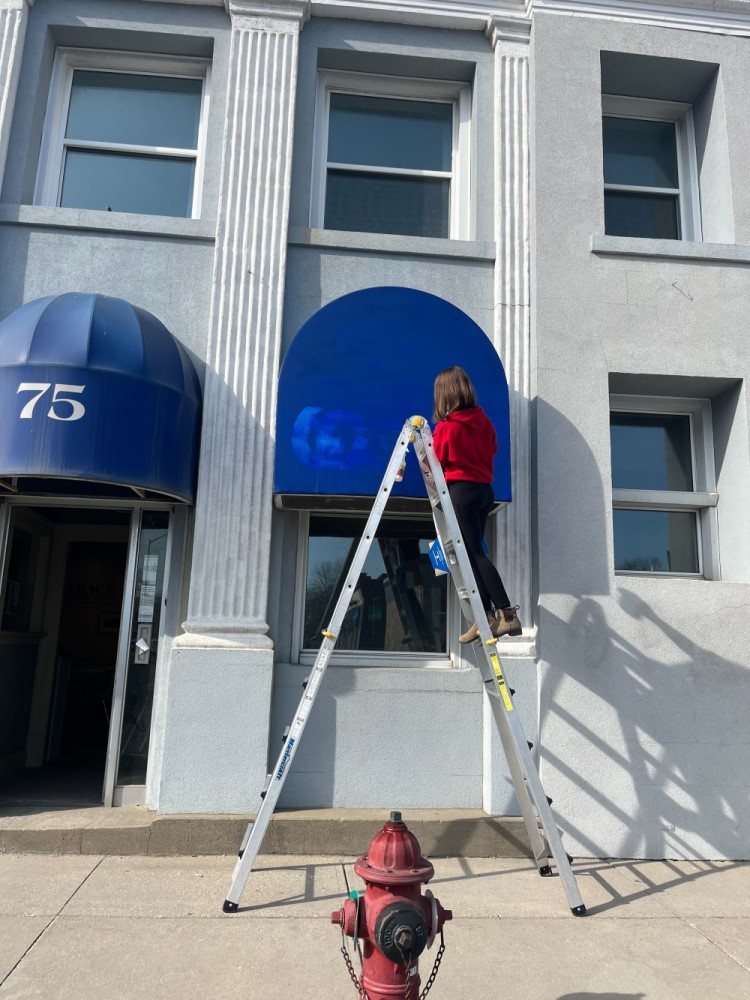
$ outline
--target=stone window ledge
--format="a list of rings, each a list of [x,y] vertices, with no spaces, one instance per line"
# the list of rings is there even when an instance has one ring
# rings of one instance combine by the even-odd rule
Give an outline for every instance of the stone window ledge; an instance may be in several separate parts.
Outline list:
[[[172,239],[180,239],[211,243],[215,242],[216,224],[214,220],[191,219],[124,213],[118,213],[40,206],[3,204],[0,208],[0,224],[57,229],[79,230],[114,233],[124,235],[151,236]]]
[[[291,246],[312,247],[428,257],[458,258],[490,263],[494,263],[496,252],[495,243],[373,233],[349,232],[299,227],[290,227],[288,241]]]
[[[730,262],[750,264],[750,246],[746,245],[699,242],[592,235],[591,240],[591,253],[608,255],[685,260],[696,260],[712,263]]]

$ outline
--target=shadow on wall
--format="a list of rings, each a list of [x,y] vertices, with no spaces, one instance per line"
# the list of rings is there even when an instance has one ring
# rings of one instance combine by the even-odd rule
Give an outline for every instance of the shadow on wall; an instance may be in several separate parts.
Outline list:
[[[613,576],[609,503],[605,503],[601,467],[587,441],[602,455],[607,455],[608,426],[594,397],[592,406],[581,415],[581,431],[548,403],[537,403],[538,485],[537,503],[540,675],[540,739],[542,776],[573,853],[630,858],[744,858],[749,852],[746,810],[750,748],[746,737],[750,698],[748,666],[719,654],[705,626],[723,632],[719,613],[731,624],[733,611],[722,606],[717,590],[704,592],[713,604],[701,600],[702,581]],[[693,617],[683,601],[696,608]]]
[[[535,587],[542,594],[610,594],[610,584],[606,529],[609,512],[605,506],[600,468],[588,442],[575,425],[545,401],[536,399],[532,411],[533,432],[536,439],[536,456],[533,465],[534,482],[532,512],[538,541],[533,550],[536,563],[534,570]],[[600,421],[595,421],[592,433],[601,433]],[[608,440],[608,423],[604,429]],[[608,400],[608,390],[605,383],[605,395]]]
[[[542,760],[578,791],[565,794],[567,808],[560,826],[592,856],[602,856],[602,847],[589,831],[607,826],[616,830],[616,856],[630,858],[746,857],[741,827],[747,777],[730,734],[741,733],[746,722],[747,697],[737,698],[747,687],[748,668],[720,656],[677,631],[631,589],[619,587],[618,608],[634,621],[649,647],[638,647],[626,635],[609,625],[601,606],[593,598],[580,598],[568,622],[543,611],[540,628],[545,634],[567,632],[573,645],[565,659],[565,670],[550,672],[542,693],[543,730],[553,734],[543,741]],[[574,738],[560,741],[561,724]],[[604,853],[611,853],[611,833]]]

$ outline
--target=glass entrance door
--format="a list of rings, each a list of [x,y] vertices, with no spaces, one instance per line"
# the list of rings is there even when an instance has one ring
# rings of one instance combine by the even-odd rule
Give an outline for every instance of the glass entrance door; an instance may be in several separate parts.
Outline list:
[[[157,663],[162,632],[166,582],[170,555],[172,514],[167,510],[144,510],[133,511],[124,602],[104,789],[104,805],[144,803]]]

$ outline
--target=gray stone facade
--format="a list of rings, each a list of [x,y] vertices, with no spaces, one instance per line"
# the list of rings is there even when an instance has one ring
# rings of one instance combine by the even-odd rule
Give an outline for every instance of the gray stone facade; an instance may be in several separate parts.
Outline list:
[[[159,3],[146,0],[0,0],[0,320],[33,298],[74,290],[123,297],[155,314],[190,353],[204,387],[204,410],[197,499],[170,591],[182,622],[160,644],[145,802],[161,812],[252,813],[309,668],[299,642],[301,555],[306,542],[307,513],[274,507],[273,474],[278,369],[299,328],[321,308],[349,292],[398,284],[439,295],[482,327],[503,361],[510,390],[514,502],[495,517],[494,554],[524,621],[524,636],[508,643],[504,664],[570,853],[596,856],[744,858],[750,849],[750,657],[750,549],[746,315],[750,258],[750,188],[742,182],[750,152],[745,110],[750,92],[746,55],[750,21],[740,2],[624,5],[542,2],[226,0]],[[441,666],[415,667],[395,654],[378,663],[340,654],[330,668],[280,803],[288,807],[479,808],[496,815],[518,811],[476,670],[453,638]],[[35,196],[55,54],[63,47],[205,60],[211,67],[199,218],[177,218],[53,207]],[[325,72],[366,74],[409,81],[449,81],[471,86],[468,206],[462,239],[347,232],[311,226],[311,177],[317,168],[316,87]],[[612,396],[710,400],[717,500],[700,575],[615,572],[609,415]],[[617,237],[604,232],[602,94],[635,99],[689,102],[694,110],[701,240]],[[458,609],[451,609],[447,628],[458,633]]]

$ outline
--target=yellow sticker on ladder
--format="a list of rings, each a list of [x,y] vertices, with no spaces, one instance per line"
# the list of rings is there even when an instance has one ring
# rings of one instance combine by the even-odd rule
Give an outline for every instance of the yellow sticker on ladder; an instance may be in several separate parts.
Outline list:
[[[510,697],[500,665],[499,659],[497,655],[492,653],[490,657],[497,680],[499,690],[507,712],[513,711],[514,707]]]

